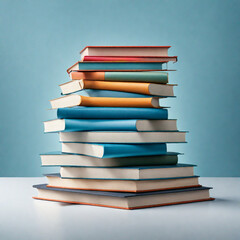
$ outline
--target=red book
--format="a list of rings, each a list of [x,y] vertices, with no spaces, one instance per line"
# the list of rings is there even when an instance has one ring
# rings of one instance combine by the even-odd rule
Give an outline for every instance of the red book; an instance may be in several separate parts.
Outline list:
[[[167,62],[172,61],[176,62],[177,60],[177,56],[161,56],[157,57],[149,56],[142,57],[134,56],[84,56],[82,60],[85,61],[105,62]]]

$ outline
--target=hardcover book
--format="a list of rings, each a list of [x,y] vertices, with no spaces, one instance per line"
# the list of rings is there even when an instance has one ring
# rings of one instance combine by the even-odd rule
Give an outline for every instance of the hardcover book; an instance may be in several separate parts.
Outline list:
[[[86,119],[88,120],[82,119],[54,119],[56,120],[44,121],[44,132],[65,132],[88,131],[140,131],[138,132],[145,131],[177,131],[176,120],[138,120],[128,119],[116,120]]]
[[[177,85],[169,84],[156,84],[152,83],[130,82],[118,82],[87,80],[74,80],[60,85],[61,90],[63,94],[67,94],[83,90],[84,89],[91,89],[94,94],[94,92],[92,89],[97,90],[108,90],[112,92],[112,96],[110,97],[117,97],[118,92],[125,92],[139,94],[149,96],[147,95],[158,96],[174,96],[173,90],[173,87]],[[138,97],[135,95],[133,95],[133,97]]]
[[[60,142],[73,142],[104,143],[141,143],[182,143],[186,142],[185,138],[186,132],[175,131],[149,132],[134,132],[130,131],[126,132],[121,131],[115,132],[106,131],[102,132],[94,132],[88,131],[90,132],[59,132]]]
[[[157,62],[77,62],[69,68],[67,70],[68,74],[69,73],[74,70],[85,71],[119,71],[117,70],[124,71],[136,71],[134,70],[143,71],[158,71],[163,69],[162,67],[163,63]]]
[[[143,166],[166,165],[174,165],[178,163],[178,157],[179,153],[173,152],[166,152],[161,155],[151,156],[124,157],[103,158],[105,159],[94,157],[77,154],[73,154],[69,153],[67,154],[59,152],[50,152],[41,154],[40,154],[42,166],[74,166],[97,167],[115,167],[138,166]]]
[[[61,119],[143,119],[154,120],[152,119],[159,120],[167,120],[168,118],[168,110],[166,109],[154,108],[141,108],[112,107],[86,107],[78,106],[80,107],[64,108],[58,108],[57,111],[57,117]]]
[[[153,56],[158,57],[156,56],[167,57],[168,55],[168,49],[172,46],[87,46],[80,52],[82,60],[85,56],[140,56],[138,57],[147,56]]]
[[[69,75],[72,80],[79,80],[84,79],[89,80],[108,81],[129,82],[140,82],[157,83],[161,83],[163,84],[168,83],[168,73],[164,72],[155,71],[137,72],[109,72],[105,72],[91,71],[87,72],[79,71],[71,71]]]
[[[188,177],[193,176],[193,169],[195,165],[187,164],[178,164],[174,165],[170,165],[150,166],[144,166],[118,167],[108,168],[100,167],[102,168],[94,167],[90,168],[86,167],[61,167],[60,174],[62,178],[72,178],[95,179],[102,179],[135,180],[159,179],[165,179],[181,177]]]
[[[62,97],[56,99],[50,100],[51,105],[53,110],[54,109],[68,107],[80,106],[97,107],[126,107],[145,108],[162,108],[159,104],[159,99],[158,97],[138,98],[121,98],[99,97],[89,97],[83,96],[76,94],[72,94],[70,95],[66,95]]]
[[[192,187],[198,187],[202,185],[199,185],[198,176],[185,177],[181,177],[169,179],[144,180],[123,180],[89,179],[75,179],[61,178],[59,174],[46,174],[48,182],[48,187],[52,187],[72,189],[91,190],[97,191],[132,192],[143,192],[158,191],[162,190],[183,188]]]
[[[94,157],[103,158],[127,157],[136,156],[142,156],[161,155],[166,153],[167,151],[166,144],[162,143],[152,144],[102,144],[80,143],[62,143],[62,152],[65,153],[73,153],[85,155]]]
[[[176,62],[177,60],[177,56],[161,56],[157,57],[151,56],[140,56],[142,57],[136,56],[84,56],[82,59],[82,61],[91,61],[116,62],[155,62],[167,62],[171,61]]]
[[[158,191],[147,192],[141,193],[123,193],[119,192],[99,191],[93,191],[72,189],[60,188],[47,187],[47,184],[41,184],[39,185],[33,185],[34,188],[38,189],[38,196],[33,199],[61,202],[90,205],[123,209],[128,209],[126,210],[134,209],[160,206],[196,202],[214,200],[209,195],[209,187],[200,187],[179,189]]]

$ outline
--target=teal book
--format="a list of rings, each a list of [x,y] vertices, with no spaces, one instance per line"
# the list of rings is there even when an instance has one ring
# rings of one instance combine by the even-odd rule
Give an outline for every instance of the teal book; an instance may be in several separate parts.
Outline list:
[[[84,72],[76,71],[72,70],[70,73],[70,78],[73,80],[81,80],[79,79],[97,80],[113,81],[122,82],[138,82],[157,83],[161,83],[163,84],[168,83],[168,74],[167,72],[155,71],[140,71],[138,72],[134,71],[128,72],[122,71],[116,72],[112,71],[106,72]]]
[[[142,166],[120,167],[106,168],[102,167],[102,168],[97,167],[93,168],[83,167],[61,167],[60,174],[62,178],[68,178],[89,179],[109,179],[114,180],[112,179],[119,180],[148,180],[165,179],[169,179],[183,177],[190,177],[194,176],[194,170],[193,170],[196,165],[188,164],[178,164],[174,165],[170,165],[148,166]]]
[[[110,71],[121,70],[125,71],[132,70],[130,71],[138,70],[142,70],[155,71],[162,70],[162,67],[163,63],[159,62],[77,62],[66,71],[70,72],[74,70],[85,71]]]
[[[167,152],[167,148],[165,143],[149,144],[103,144],[81,143],[67,143],[63,142],[62,145],[62,152],[65,153],[72,153],[85,155],[100,158],[104,158],[125,157],[138,156],[142,156],[161,155],[166,153]]]
[[[114,119],[108,120],[110,119],[54,119],[56,120],[44,121],[44,133],[51,132],[63,132],[98,131],[137,131],[141,132],[148,131],[177,131],[176,120],[168,119],[170,120],[147,120],[125,119],[120,119],[118,120]]]
[[[66,108],[58,108],[57,111],[57,117],[61,119],[147,119],[164,120],[168,119],[168,110],[166,109],[144,108],[138,109],[140,108],[136,108],[114,107],[88,107],[76,106],[78,107]]]

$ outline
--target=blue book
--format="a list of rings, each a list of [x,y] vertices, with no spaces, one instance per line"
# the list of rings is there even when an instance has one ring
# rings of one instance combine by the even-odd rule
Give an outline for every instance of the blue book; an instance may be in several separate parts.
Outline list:
[[[100,179],[123,180],[146,180],[165,179],[169,179],[183,177],[192,177],[194,174],[193,168],[197,165],[187,164],[177,164],[175,165],[170,165],[148,166],[141,166],[119,167],[107,168],[103,167],[99,168],[100,167],[94,167],[92,168],[75,166],[77,167],[61,167],[60,174],[62,178],[67,178],[90,179]]]
[[[77,94],[81,96],[94,97],[106,97],[123,98],[148,98],[153,96],[141,94],[135,93],[126,92],[116,91],[107,90],[89,89],[84,89],[73,93],[76,94]],[[64,95],[63,93],[62,95]],[[158,95],[157,97],[159,97]]]
[[[158,191],[143,192],[139,193],[123,192],[99,191],[84,190],[63,188],[52,187],[48,187],[47,184],[41,184],[32,186],[38,190],[38,196],[33,199],[52,201],[73,203],[115,208],[126,209],[135,209],[168,205],[195,202],[214,200],[214,198],[210,198],[209,191],[212,188],[206,187],[191,187],[179,189],[164,190]]]
[[[147,144],[102,144],[80,143],[67,143],[63,142],[62,145],[62,152],[65,153],[72,153],[85,155],[100,158],[126,157],[137,156],[138,156],[161,155],[167,152],[167,148],[165,143]]]
[[[162,67],[163,63],[159,62],[77,62],[66,71],[69,73],[74,70],[85,71],[109,71],[107,70],[116,71],[121,70],[125,71],[130,70],[146,70],[153,71],[162,70]]]
[[[54,119],[56,120],[44,121],[44,132],[60,132],[93,131],[177,131],[176,120],[146,120],[124,119],[119,120],[111,119],[112,120],[106,119]]]
[[[57,117],[61,119],[157,119],[161,120],[168,119],[168,110],[166,109],[144,108],[135,108],[113,107],[86,107],[76,106],[78,107],[66,108],[61,108],[57,109]]]

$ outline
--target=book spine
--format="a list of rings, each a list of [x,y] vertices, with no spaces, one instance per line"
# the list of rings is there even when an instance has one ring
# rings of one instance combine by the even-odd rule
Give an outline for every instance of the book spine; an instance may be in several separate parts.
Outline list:
[[[83,88],[86,89],[90,89],[109,90],[126,92],[130,92],[142,94],[150,94],[149,89],[149,83],[136,83],[128,82],[130,83],[124,82],[117,82],[99,81],[83,80]]]
[[[81,96],[81,101],[79,105],[81,106],[96,107],[124,107],[143,108],[151,108],[158,107],[160,106],[153,105],[153,100],[158,100],[159,102],[159,98],[118,98],[90,97]]]
[[[156,62],[112,62],[79,62],[78,65],[78,70],[85,70],[96,71],[100,70],[104,71],[111,70],[162,70],[162,63]]]

